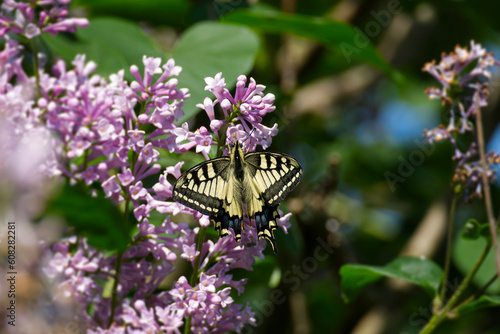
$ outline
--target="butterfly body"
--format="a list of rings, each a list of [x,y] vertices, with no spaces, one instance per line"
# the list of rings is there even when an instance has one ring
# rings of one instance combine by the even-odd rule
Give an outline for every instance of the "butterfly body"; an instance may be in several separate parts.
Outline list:
[[[173,198],[178,202],[209,216],[220,236],[223,237],[229,234],[229,228],[234,229],[236,241],[241,238],[241,231],[245,214],[255,222],[259,238],[263,237],[269,240],[276,253],[276,248],[273,231],[277,226],[276,220],[279,216],[278,210],[279,204],[285,197],[299,182],[302,177],[302,169],[300,165],[293,157],[280,153],[254,152],[245,154],[237,141],[231,151],[230,155],[217,158],[200,163],[182,174],[174,185]]]

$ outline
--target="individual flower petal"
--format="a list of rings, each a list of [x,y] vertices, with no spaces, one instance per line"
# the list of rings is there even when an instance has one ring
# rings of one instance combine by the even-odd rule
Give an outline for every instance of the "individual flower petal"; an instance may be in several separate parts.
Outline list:
[[[128,168],[126,168],[124,172],[125,173],[119,173],[117,174],[118,178],[122,185],[126,187],[131,184],[134,180],[135,179],[133,175],[131,170]]]
[[[144,188],[143,187],[142,181],[140,181],[135,184],[136,185],[130,186],[129,191],[131,196],[134,200],[138,200],[144,198],[147,194],[148,193],[146,189]]]

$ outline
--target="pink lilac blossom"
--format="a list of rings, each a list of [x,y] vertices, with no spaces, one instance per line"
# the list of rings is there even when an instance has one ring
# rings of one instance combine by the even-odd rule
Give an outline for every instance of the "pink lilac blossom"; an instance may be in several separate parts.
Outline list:
[[[54,151],[54,142],[50,132],[40,119],[41,111],[33,101],[35,94],[35,80],[27,75],[22,68],[20,52],[23,47],[14,39],[6,38],[4,48],[0,53],[0,184],[2,184],[2,208],[0,212],[23,221],[29,220],[31,215],[38,214],[45,204],[44,202],[51,193],[51,187],[47,175],[58,175],[56,155]],[[4,210],[11,210],[7,214]],[[27,207],[26,203],[31,203]]]
[[[212,102],[210,98],[206,98],[202,104],[196,105],[206,111],[210,121],[210,127],[216,137],[224,136],[228,139],[225,144],[232,144],[237,140],[241,142],[245,151],[254,151],[259,144],[264,149],[269,147],[271,143],[272,137],[278,133],[277,124],[270,128],[261,124],[263,116],[276,110],[274,104],[275,96],[271,93],[264,95],[265,86],[257,84],[252,77],[247,86],[247,77],[242,75],[237,78],[235,94],[233,95],[226,87],[225,79],[222,77],[222,73],[218,73],[212,78],[205,78],[206,85],[205,89],[213,94],[217,99]],[[221,120],[217,120],[215,116],[214,108],[218,103],[225,117]],[[227,127],[226,133],[219,133],[225,123]]]
[[[39,36],[43,31],[54,35],[60,32],[69,32],[74,33],[78,27],[86,27],[89,23],[86,18],[74,18],[68,17],[68,12],[67,5],[71,0],[63,1],[49,0],[39,1],[33,0],[25,2],[17,2],[13,0],[4,0],[0,8],[0,37],[4,37],[7,33],[18,34],[22,35],[29,39]]]
[[[473,119],[480,108],[487,106],[487,98],[489,94],[488,82],[491,77],[490,67],[500,64],[494,57],[492,53],[488,53],[481,45],[471,41],[469,50],[456,45],[454,52],[447,54],[443,53],[441,60],[438,64],[434,61],[425,64],[422,70],[429,73],[438,81],[441,86],[427,88],[426,93],[430,99],[441,99],[442,103],[447,109],[446,118],[449,122],[446,126],[441,124],[437,128],[423,131],[429,143],[438,142],[445,140],[449,141],[454,149],[453,159],[456,163],[455,173],[453,178],[454,182],[464,184],[467,199],[474,197],[482,198],[482,175],[486,174],[488,180],[494,180],[496,171],[489,168],[485,172],[478,161],[478,151],[476,142],[472,142],[465,151],[460,148],[456,139],[456,134],[464,134],[468,132],[474,132]],[[494,152],[489,152],[486,157],[489,165],[496,164],[500,161],[500,155]]]

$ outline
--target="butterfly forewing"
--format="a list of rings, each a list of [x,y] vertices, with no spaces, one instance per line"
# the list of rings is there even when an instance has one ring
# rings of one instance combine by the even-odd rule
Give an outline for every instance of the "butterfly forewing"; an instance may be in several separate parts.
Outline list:
[[[249,153],[245,156],[245,160],[249,167],[248,169],[253,178],[258,186],[263,198],[267,205],[273,206],[278,205],[286,196],[300,181],[302,177],[302,170],[300,164],[292,157],[286,154],[257,152],[255,153]]]
[[[223,206],[226,195],[225,195],[227,179],[229,174],[228,167],[230,163],[229,157],[221,157],[198,164],[181,175],[175,184],[173,190],[173,198],[178,202],[207,215],[215,215]]]

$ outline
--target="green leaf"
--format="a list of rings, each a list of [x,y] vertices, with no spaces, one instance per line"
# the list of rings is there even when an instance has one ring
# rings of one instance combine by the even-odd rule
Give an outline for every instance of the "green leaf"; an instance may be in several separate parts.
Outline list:
[[[69,225],[75,228],[76,234],[87,238],[89,243],[95,247],[100,249],[121,251],[125,249],[129,242],[130,231],[133,224],[124,219],[123,214],[109,199],[104,198],[101,190],[95,198],[91,196],[78,186],[72,186],[66,185],[57,196],[50,201],[46,210],[46,214],[58,215],[65,219]]]
[[[183,26],[189,22],[189,14],[192,6],[191,2],[183,0],[150,0],[146,1],[128,0],[77,0],[70,3],[74,7],[84,6],[87,11],[92,13],[92,17],[103,16],[115,16],[129,19],[133,21],[153,23],[155,25]]]
[[[500,296],[491,296],[483,295],[477,299],[458,308],[458,314],[461,315],[468,312],[473,311],[484,308],[491,307],[500,306]]]
[[[77,40],[72,40],[64,36],[63,34],[53,35],[46,33],[40,36],[44,44],[45,44],[52,54],[54,54],[61,58],[68,63],[75,59],[76,54],[84,54],[86,50],[87,45]]]
[[[346,66],[350,64],[353,60],[364,62],[382,70],[393,78],[399,80],[400,76],[395,69],[386,62],[370,42],[362,31],[343,22],[325,18],[308,16],[295,14],[288,14],[275,11],[260,11],[260,12],[244,9],[239,9],[231,12],[223,17],[223,21],[244,24],[255,29],[270,33],[286,33],[308,38],[315,40],[334,50],[343,54],[346,61]]]
[[[86,61],[92,60],[97,63],[97,73],[103,75],[108,75],[122,69],[128,74],[128,69],[131,65],[136,64],[141,68],[142,60],[143,55],[158,57],[162,56],[162,53],[149,36],[143,32],[141,28],[135,23],[120,19],[112,18],[97,18],[91,20],[89,26],[84,29],[78,29],[75,35],[76,39],[69,39],[61,35],[54,36],[47,34],[42,35],[44,41],[51,51],[61,57],[67,62],[71,62],[77,54],[86,54]]]
[[[215,76],[218,72],[222,72],[227,88],[233,87],[239,75],[248,73],[253,66],[256,55],[259,49],[260,42],[256,34],[246,27],[235,25],[210,22],[201,22],[186,30],[175,46],[172,56],[175,60],[176,64],[182,66],[183,69],[179,77],[179,87],[185,87],[189,88],[191,96],[184,104],[183,108],[185,115],[181,118],[180,123],[189,119],[199,111],[195,104],[202,103],[207,94],[204,88],[206,84],[203,78]]]
[[[108,17],[110,18],[98,18],[91,20],[89,26],[85,29],[78,30],[77,37],[83,41],[95,43],[101,46],[106,46],[115,50],[121,53],[128,64],[142,64],[142,59],[143,55],[159,57],[163,54],[154,43],[152,39],[134,22]],[[101,58],[109,57],[104,49],[100,54]]]
[[[420,286],[432,295],[437,295],[439,286],[442,279],[443,273],[442,269],[434,262],[425,258],[405,257],[400,257],[383,267],[366,265],[345,265],[340,268],[342,295],[345,302],[350,302],[368,285],[375,282],[384,277],[391,277],[400,279]]]
[[[475,263],[484,249],[486,241],[486,238],[480,238],[473,240],[467,240],[458,236],[453,243],[452,258],[454,263],[464,276],[472,269]],[[496,274],[494,250],[490,248],[490,251],[479,269],[472,279],[472,282],[478,287],[482,287]],[[500,283],[497,281],[490,285],[486,291],[491,294],[497,294],[500,290]]]

